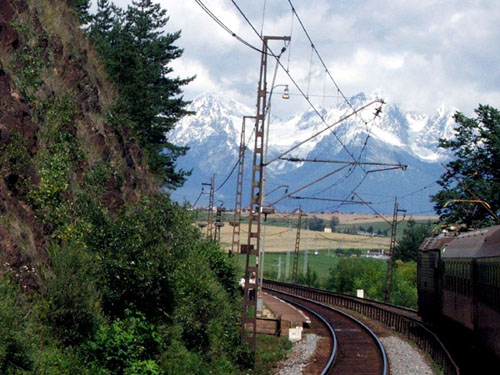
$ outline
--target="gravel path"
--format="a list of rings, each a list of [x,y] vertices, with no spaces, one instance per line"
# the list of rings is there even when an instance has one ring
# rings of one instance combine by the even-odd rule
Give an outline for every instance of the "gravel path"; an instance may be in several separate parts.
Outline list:
[[[391,375],[434,375],[435,373],[425,360],[421,353],[415,348],[405,341],[395,336],[390,336],[388,337],[380,338],[386,351],[390,365],[390,371]]]
[[[280,364],[281,368],[277,374],[278,375],[297,375],[302,374],[303,369],[307,366],[309,358],[314,354],[317,344],[319,336],[315,334],[305,334],[302,340],[294,344],[292,351],[289,357]]]

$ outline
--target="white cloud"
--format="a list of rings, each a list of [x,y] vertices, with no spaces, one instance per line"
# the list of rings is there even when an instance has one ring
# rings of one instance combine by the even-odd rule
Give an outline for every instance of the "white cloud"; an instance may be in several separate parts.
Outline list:
[[[448,0],[396,1],[330,0],[292,0],[296,9],[333,77],[347,97],[362,91],[368,93],[380,89],[406,109],[424,111],[430,114],[441,104],[471,113],[479,102],[499,106],[500,90],[500,50],[498,46],[500,31],[500,2]],[[247,105],[254,105],[259,71],[259,54],[240,43],[216,24],[194,1],[161,0],[162,6],[167,9],[170,20],[167,26],[169,32],[183,30],[177,45],[185,49],[183,57],[173,63],[175,73],[181,76],[197,74],[198,78],[185,89],[187,96],[196,96],[204,90],[229,92],[245,100]],[[292,41],[290,47],[290,72],[304,90],[312,95],[337,95],[337,89],[326,75],[317,58],[313,57],[311,66],[311,48],[296,19],[293,24]],[[203,0],[209,9],[237,34],[260,49],[261,42],[228,0]],[[266,12],[264,20],[264,35],[288,35],[292,29],[291,12],[287,2],[266,2]],[[238,1],[239,5],[260,32],[264,0],[252,1]],[[275,105],[273,111],[286,115],[295,110],[303,110],[306,104],[295,98],[292,110],[283,103]],[[284,72],[280,72],[275,83],[291,83]],[[275,63],[269,59],[269,82]],[[282,58],[283,65],[288,66],[288,50]],[[120,0],[118,4],[123,5],[130,1]],[[313,99],[320,104],[323,99]],[[281,47],[275,44],[276,51]]]

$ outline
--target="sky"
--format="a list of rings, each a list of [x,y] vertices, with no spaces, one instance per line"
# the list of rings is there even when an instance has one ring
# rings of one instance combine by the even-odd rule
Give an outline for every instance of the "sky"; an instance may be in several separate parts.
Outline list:
[[[440,107],[458,110],[470,116],[479,103],[500,107],[500,2],[472,0],[291,0],[323,63],[313,50],[297,18],[293,16],[289,0],[234,0],[258,32],[252,29],[230,0],[201,0],[211,12],[233,32],[260,51],[262,42],[258,35],[291,36],[291,40],[281,58],[281,62],[288,71],[289,75],[280,67],[276,76],[273,100],[273,113],[286,118],[309,107],[299,90],[303,92],[315,106],[337,105],[343,101],[342,95],[349,98],[362,91],[368,96],[377,96],[408,111],[422,112],[431,115]],[[170,18],[166,28],[167,32],[182,31],[176,45],[184,49],[184,55],[171,64],[175,74],[184,77],[196,75],[196,79],[184,88],[184,98],[191,100],[207,92],[215,92],[229,96],[251,107],[255,108],[261,54],[245,45],[225,31],[205,13],[195,0],[158,0]],[[276,60],[270,55],[268,62],[268,85],[271,86]],[[293,100],[283,101],[278,95],[288,83]],[[276,56],[284,45],[282,41],[273,41],[270,46]],[[114,0],[115,4],[125,7],[131,0]],[[293,84],[290,77],[296,82],[299,88]]]

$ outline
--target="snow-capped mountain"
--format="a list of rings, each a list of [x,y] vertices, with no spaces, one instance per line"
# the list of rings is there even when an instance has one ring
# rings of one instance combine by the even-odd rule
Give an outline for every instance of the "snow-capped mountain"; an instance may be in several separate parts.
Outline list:
[[[453,111],[440,107],[433,116],[412,112],[404,113],[395,104],[384,105],[379,115],[374,116],[381,104],[376,103],[343,121],[338,121],[352,114],[352,108],[360,108],[375,100],[361,93],[349,99],[350,105],[345,104],[329,108],[310,109],[285,119],[272,117],[269,132],[269,160],[285,152],[314,135],[320,133],[285,156],[300,158],[398,164],[408,164],[407,171],[391,170],[380,171],[384,166],[359,166],[355,168],[348,166],[328,178],[321,179],[322,176],[342,166],[342,164],[276,161],[268,166],[268,191],[281,184],[288,184],[291,191],[318,179],[322,181],[295,195],[342,199],[350,196],[353,189],[367,200],[371,200],[370,195],[387,197],[404,196],[435,181],[443,171],[440,163],[448,158],[437,146],[439,138],[447,138],[453,135]],[[183,187],[172,194],[173,199],[193,201],[199,194],[202,182],[209,182],[211,175],[216,175],[217,199],[225,201],[225,207],[232,208],[234,203],[236,172],[222,185],[237,163],[242,121],[242,116],[255,116],[255,110],[226,97],[214,94],[205,94],[192,102],[189,109],[197,113],[183,119],[169,136],[172,143],[191,147],[187,155],[179,160],[179,167],[193,170],[192,175]],[[299,201],[287,199],[277,208],[288,209],[301,205],[307,209],[334,209],[333,205],[303,200]],[[426,196],[419,202],[413,202],[407,209],[414,212],[429,210],[431,206]],[[253,141],[249,140],[246,158],[246,169],[251,164]],[[247,121],[246,132],[247,141],[253,133],[253,121]],[[379,211],[390,211],[392,203],[386,207],[378,206]],[[352,206],[338,208],[345,211],[358,211]],[[251,174],[245,170],[246,182]],[[337,124],[322,132],[329,124]],[[244,195],[244,202],[249,198]]]

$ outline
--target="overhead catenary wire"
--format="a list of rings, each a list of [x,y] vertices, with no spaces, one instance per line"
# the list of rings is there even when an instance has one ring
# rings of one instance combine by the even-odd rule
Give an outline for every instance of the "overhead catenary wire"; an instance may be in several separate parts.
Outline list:
[[[309,98],[304,92],[289,72],[289,65],[286,69],[279,60],[279,58],[267,45],[267,51],[263,51],[252,45],[237,35],[215,16],[201,0],[195,0],[198,4],[216,23],[238,40],[247,46],[260,53],[264,53],[275,58],[277,62],[286,73],[291,81],[306,100],[315,113],[318,115],[322,122],[328,126],[326,120]],[[326,72],[330,78],[334,83],[338,93],[342,96],[351,109],[355,109],[354,108],[340,88],[334,79],[313,43],[302,21],[298,15],[290,0],[289,3],[292,8],[292,16],[295,15],[300,23],[306,35],[310,41],[312,50],[316,53]],[[259,38],[263,41],[263,36],[255,28],[252,23],[234,0],[231,0],[233,4],[248,24]],[[354,155],[340,138],[334,129],[330,129],[331,132],[351,159],[360,161],[361,157],[357,158]],[[354,114],[357,115],[359,110],[354,110]],[[234,171],[236,167],[233,167],[230,176]],[[376,114],[377,114],[381,111],[377,109]],[[380,103],[383,104],[383,100],[379,100]],[[224,183],[230,178],[227,177]],[[365,125],[368,123],[363,120]],[[376,115],[372,120],[373,121],[375,119]],[[217,188],[222,188],[222,185]]]
[[[365,108],[376,102],[384,104],[383,100],[376,100],[354,111],[333,124],[328,124],[323,116],[309,98],[303,91],[295,80],[280,61],[278,56],[272,51],[270,47],[266,45],[269,54],[273,56],[295,86],[308,103],[313,110],[327,127],[327,128],[304,141],[294,146],[282,155],[295,149],[309,140],[326,130],[329,129],[339,143],[346,152],[354,161],[358,161],[333,129],[331,129],[332,126],[341,122],[352,116],[357,114],[360,110]],[[251,22],[234,0],[231,0],[233,4],[237,9],[258,37],[264,42],[264,38],[260,35]],[[378,108],[372,121],[377,117],[381,110]],[[276,160],[276,158],[265,163],[267,165]],[[314,50],[314,45],[311,39],[311,46]],[[340,94],[341,89],[337,86]],[[326,65],[323,66],[327,69]],[[310,184],[306,186],[312,185]],[[365,177],[366,179],[366,172]]]
[[[210,10],[201,0],[195,0],[198,5],[213,19],[216,23],[228,33],[240,42],[246,46],[257,52],[261,53],[262,52],[260,48],[254,46],[239,36],[228,27],[213,13]]]
[[[203,186],[199,195],[195,201],[192,206],[195,207],[201,197],[204,192],[204,188]]]
[[[227,182],[234,172],[234,171],[238,165],[241,161],[241,157],[238,157],[238,159],[228,174],[225,179],[215,190],[215,192],[218,192]],[[243,146],[245,148],[245,152],[247,148],[247,145],[250,141],[255,131],[255,127],[252,131],[252,132],[247,140]]]
[[[310,35],[295,8],[291,0],[287,0],[290,6],[292,11],[292,18],[294,14],[300,25],[310,44],[312,49],[316,54],[324,69],[325,69],[325,73],[330,79],[336,88],[338,92],[350,108],[354,110],[352,103],[348,99],[346,95],[345,95],[329,70],[319,52],[315,46]],[[371,131],[373,127],[373,123],[368,129],[368,124],[360,115],[359,118],[365,125],[367,129],[367,136],[364,142],[363,146],[360,151],[358,160],[360,161],[364,152],[365,152],[368,141],[370,138]],[[363,171],[365,169],[362,167]]]
[[[278,57],[272,50],[268,45],[267,47],[268,55],[269,55],[275,58],[280,66],[286,74],[290,80],[297,89],[308,103],[312,110],[317,114],[324,124],[329,125],[324,117],[316,107],[307,96],[297,82],[292,76],[286,69],[283,64],[279,61]],[[247,23],[258,37],[263,41],[265,40],[261,37],[259,33],[255,27],[235,1],[231,0],[232,3],[236,8]],[[332,129],[330,129],[331,132],[342,147],[350,157],[354,160],[356,159],[350,150],[346,146],[335,131]]]

